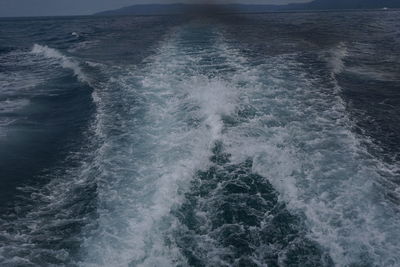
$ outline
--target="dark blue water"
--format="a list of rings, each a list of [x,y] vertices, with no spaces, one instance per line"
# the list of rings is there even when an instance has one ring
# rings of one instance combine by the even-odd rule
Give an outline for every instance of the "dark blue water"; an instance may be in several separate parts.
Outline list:
[[[400,137],[400,12],[372,12],[267,14],[260,15],[200,17],[98,17],[1,19],[0,28],[0,266],[400,266],[400,178],[399,173]]]

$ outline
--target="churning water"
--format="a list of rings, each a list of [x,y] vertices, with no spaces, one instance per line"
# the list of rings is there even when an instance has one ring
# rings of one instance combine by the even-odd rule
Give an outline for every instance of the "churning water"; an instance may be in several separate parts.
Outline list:
[[[399,12],[388,12],[265,14],[242,16],[191,17],[91,17],[50,19],[5,19],[0,21],[0,265],[5,266],[387,266],[400,266],[400,138],[400,27]]]

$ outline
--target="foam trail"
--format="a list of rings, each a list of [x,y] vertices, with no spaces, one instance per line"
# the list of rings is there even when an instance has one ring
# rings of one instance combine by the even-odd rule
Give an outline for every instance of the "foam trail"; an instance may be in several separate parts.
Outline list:
[[[173,214],[185,201],[184,193],[190,191],[190,183],[200,170],[205,170],[213,164],[209,159],[221,157],[220,169],[228,171],[225,175],[235,177],[229,170],[245,173],[256,183],[268,188],[269,182],[279,192],[278,200],[273,200],[278,208],[284,202],[292,213],[303,219],[307,231],[303,232],[300,220],[293,219],[299,225],[290,231],[298,236],[283,252],[279,243],[262,245],[248,261],[263,263],[272,251],[277,251],[277,263],[284,264],[290,259],[291,249],[302,245],[311,251],[318,247],[302,235],[316,241],[330,256],[336,265],[366,264],[389,265],[400,261],[396,256],[399,219],[390,212],[391,207],[382,206],[381,195],[374,187],[375,181],[390,173],[383,165],[363,150],[358,139],[351,131],[351,123],[346,116],[344,105],[336,89],[337,83],[310,79],[306,74],[302,65],[296,61],[296,54],[271,57],[260,65],[252,65],[220,36],[205,41],[201,50],[188,46],[190,34],[180,27],[171,37],[161,44],[157,54],[147,59],[141,72],[140,67],[124,71],[116,70],[111,81],[95,93],[98,109],[97,133],[104,143],[96,154],[98,194],[98,219],[86,232],[82,260],[79,264],[83,266],[132,265],[143,266],[188,264],[173,234],[186,228]],[[203,229],[210,229],[209,234],[200,236],[191,235],[206,251],[204,261],[210,264],[227,264],[226,258],[235,254],[215,237],[229,228],[224,227],[217,231],[210,222],[213,211],[223,199],[217,186],[209,198],[204,196],[198,200],[207,210],[195,209],[195,214],[204,219]],[[329,266],[331,261],[321,256],[302,260]],[[230,156],[230,164],[224,163],[224,154],[217,151],[219,142]],[[260,235],[265,229],[258,232],[253,229],[253,238],[265,242]],[[211,73],[208,68],[215,68],[219,70]],[[238,228],[237,233],[246,233]]]
[[[379,180],[395,175],[393,166],[388,166],[367,153],[356,136],[351,132],[352,124],[347,117],[343,101],[338,94],[336,80],[327,83],[320,79],[307,77],[301,64],[297,62],[294,55],[269,57],[261,66],[244,68],[244,73],[253,73],[254,80],[250,81],[242,97],[249,100],[249,104],[255,112],[254,116],[239,127],[229,129],[224,139],[234,162],[241,162],[249,157],[254,159],[253,171],[267,178],[280,193],[280,198],[287,203],[292,212],[305,215],[307,227],[311,230],[309,236],[328,250],[335,264],[340,266],[361,265],[393,266],[400,262],[397,256],[400,218],[393,211],[396,207],[385,205],[384,194],[376,187]],[[340,72],[344,67],[343,62],[347,50],[341,46],[333,52],[332,59],[328,63],[334,73]],[[239,74],[238,79],[246,79]]]
[[[96,91],[96,99],[99,111],[98,117],[97,132],[104,139],[104,143],[97,153],[96,164],[99,168],[98,185],[98,219],[93,226],[93,231],[87,231],[87,238],[83,246],[83,259],[80,266],[160,266],[172,266],[186,262],[180,251],[171,241],[170,231],[176,223],[176,218],[170,214],[173,208],[180,205],[191,181],[197,171],[208,166],[213,144],[221,136],[222,126],[221,115],[230,113],[234,108],[235,99],[224,81],[199,74],[197,64],[201,57],[195,57],[188,50],[181,35],[186,31],[178,28],[158,47],[158,53],[146,60],[142,70],[134,68],[121,73],[118,69],[103,90]],[[208,54],[211,50],[205,49],[199,54]],[[122,108],[115,109],[117,102]]]
[[[296,54],[271,56],[252,63],[218,31],[200,23],[178,28],[160,43],[156,54],[146,59],[141,65],[120,67],[88,63],[89,67],[99,69],[105,78],[97,83],[92,95],[97,107],[96,120],[88,134],[89,146],[87,159],[77,168],[70,169],[42,188],[20,188],[33,198],[32,205],[15,220],[1,221],[0,237],[9,244],[0,249],[0,262],[7,264],[35,264],[38,258],[61,264],[85,266],[173,266],[190,264],[187,252],[175,235],[181,231],[189,234],[184,236],[196,241],[201,259],[205,265],[228,265],[250,263],[261,266],[269,261],[284,266],[294,258],[305,264],[346,266],[359,265],[396,266],[400,261],[397,255],[400,219],[395,207],[384,200],[384,188],[376,182],[395,175],[394,168],[371,156],[361,145],[360,138],[352,133],[352,123],[348,118],[335,76],[343,71],[348,53],[345,43],[328,52],[327,63],[331,71],[324,77],[313,77],[299,61]],[[77,61],[47,46],[35,45],[31,53],[47,63],[71,70],[80,81],[90,82]],[[60,229],[83,227],[82,236],[70,235],[63,247],[81,247],[79,252],[53,248],[40,241],[50,236],[59,245],[64,239]],[[190,223],[183,224],[177,216],[182,207],[189,210],[187,219],[200,218],[199,232],[188,230]],[[225,206],[250,213],[228,224],[230,218],[218,218]],[[235,251],[242,235],[246,237],[247,254],[243,257]],[[10,235],[7,229],[11,224],[20,226],[18,235]],[[201,204],[190,206],[191,195]],[[253,207],[247,202],[255,200],[257,206]],[[304,250],[314,253],[299,256]]]
[[[291,264],[319,265],[330,262],[329,256],[319,250],[319,246],[305,237],[304,226],[299,218],[289,213],[282,201],[278,200],[278,194],[267,179],[257,174],[254,168],[258,165],[257,154],[265,148],[263,143],[254,143],[257,139],[251,138],[264,134],[264,130],[252,126],[251,122],[258,120],[262,112],[259,106],[254,103],[255,97],[252,93],[256,90],[265,90],[259,80],[265,74],[258,68],[250,65],[246,58],[236,49],[230,45],[220,31],[215,36],[214,53],[209,55],[212,59],[203,58],[199,65],[211,73],[214,78],[223,80],[228,93],[221,99],[233,99],[232,106],[226,106],[226,101],[222,106],[230,110],[221,117],[222,129],[213,149],[212,163],[207,170],[196,173],[191,189],[181,207],[174,211],[180,223],[175,229],[175,240],[187,258],[190,265],[230,266],[277,265],[283,266]],[[206,99],[201,100],[209,111],[221,108],[221,102],[214,103]],[[260,103],[268,101],[268,98],[259,99]],[[215,88],[223,93],[222,88]],[[296,259],[292,254],[299,254]],[[302,253],[297,252],[301,246]],[[259,151],[253,150],[257,147]]]

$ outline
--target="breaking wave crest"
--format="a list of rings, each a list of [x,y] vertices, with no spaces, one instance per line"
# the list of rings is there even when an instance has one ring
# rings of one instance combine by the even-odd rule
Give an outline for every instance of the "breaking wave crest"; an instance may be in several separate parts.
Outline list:
[[[43,56],[49,59],[52,59],[57,61],[63,68],[72,70],[75,76],[82,82],[90,84],[90,80],[81,68],[78,62],[64,55],[60,52],[58,50],[51,48],[47,46],[43,46],[38,44],[34,44],[34,45],[31,52],[34,54]]]
[[[341,42],[340,44],[333,48],[331,50],[328,57],[328,64],[332,71],[333,75],[340,74],[345,69],[345,65],[344,60],[348,54],[348,50],[345,43]]]

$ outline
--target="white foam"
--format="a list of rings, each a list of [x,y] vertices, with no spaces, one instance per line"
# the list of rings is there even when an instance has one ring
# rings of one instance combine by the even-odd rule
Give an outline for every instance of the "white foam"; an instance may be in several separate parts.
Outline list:
[[[171,210],[181,204],[192,179],[197,171],[207,167],[214,142],[221,137],[223,125],[221,117],[232,112],[235,108],[235,94],[224,80],[210,78],[199,74],[198,63],[203,56],[210,52],[206,50],[196,56],[180,47],[182,31],[177,30],[158,47],[158,53],[145,60],[146,64],[143,69],[138,68],[126,69],[118,76],[114,76],[102,91],[96,91],[96,99],[99,109],[97,132],[106,140],[98,152],[97,163],[101,168],[101,174],[98,178],[99,189],[98,193],[99,211],[98,228],[92,233],[83,245],[87,258],[80,265],[85,266],[176,266],[177,262],[185,264],[185,260],[173,243],[167,246],[166,241],[176,222],[176,218],[171,215]],[[117,103],[125,107],[119,113],[110,109]],[[116,136],[107,133],[116,128],[121,134]]]
[[[338,74],[342,72],[344,70],[345,66],[344,60],[348,55],[348,50],[346,45],[343,41],[340,44],[330,50],[328,57],[328,64],[334,74]]]
[[[316,78],[312,81],[304,72],[301,64],[296,62],[293,56],[281,56],[269,57],[262,66],[248,67],[248,71],[263,74],[254,76],[259,78],[252,80],[245,80],[248,84],[241,97],[249,100],[249,104],[257,111],[257,115],[238,127],[229,129],[224,139],[234,162],[241,162],[249,157],[254,159],[254,171],[267,178],[279,193],[281,200],[285,201],[293,213],[304,214],[311,237],[328,250],[336,265],[343,266],[354,264],[375,264],[379,266],[398,264],[400,260],[396,253],[399,249],[400,218],[384,197],[384,188],[376,186],[380,180],[393,175],[387,166],[367,153],[351,130],[351,122],[346,116],[343,100],[337,94],[337,82],[333,79],[331,85],[324,83]],[[329,60],[334,73],[340,72],[343,67],[343,60],[346,55],[346,50],[342,45]]]
[[[58,61],[59,63],[63,68],[72,70],[74,74],[79,80],[79,81],[90,84],[90,80],[82,70],[78,62],[64,55],[56,49],[50,48],[47,46],[43,46],[38,44],[34,44],[32,51],[33,54],[41,55],[49,59],[53,59]]]
[[[253,158],[254,171],[262,175],[279,191],[281,201],[285,201],[292,212],[304,217],[312,238],[329,252],[337,266],[370,263],[380,266],[398,264],[399,218],[382,195],[376,181],[391,175],[391,167],[377,160],[364,151],[357,137],[351,131],[351,123],[346,116],[343,102],[337,94],[335,81],[331,86],[317,79],[312,81],[292,55],[270,57],[262,64],[253,66],[221,37],[218,44],[202,51],[185,46],[181,36],[183,29],[178,29],[161,44],[157,54],[147,59],[144,66],[123,68],[95,65],[111,77],[109,81],[98,86],[92,95],[98,110],[94,131],[100,144],[94,155],[94,162],[83,164],[78,173],[70,174],[74,179],[56,179],[45,188],[50,194],[36,194],[47,203],[30,213],[32,220],[21,219],[21,225],[26,225],[29,230],[14,238],[7,250],[16,249],[20,243],[35,252],[30,234],[46,228],[46,216],[41,219],[40,214],[60,208],[75,188],[87,183],[94,176],[97,187],[98,218],[83,231],[85,239],[82,245],[82,261],[75,263],[82,266],[172,266],[188,264],[173,243],[168,241],[172,230],[179,226],[170,211],[182,203],[184,196],[196,171],[207,168],[214,142],[222,139],[235,164]],[[201,58],[207,55],[218,56],[223,54],[230,67],[237,69],[232,76],[215,75],[211,77],[201,74]],[[71,69],[78,78],[82,73],[79,64],[56,50],[36,44],[32,52],[53,60],[65,68]],[[329,62],[334,73],[341,73],[347,51],[344,45],[333,51]],[[236,111],[252,110],[253,115],[230,128],[223,124],[223,116],[234,116]],[[61,261],[67,257],[63,251],[53,251]],[[215,249],[212,261],[218,262],[219,249]]]

